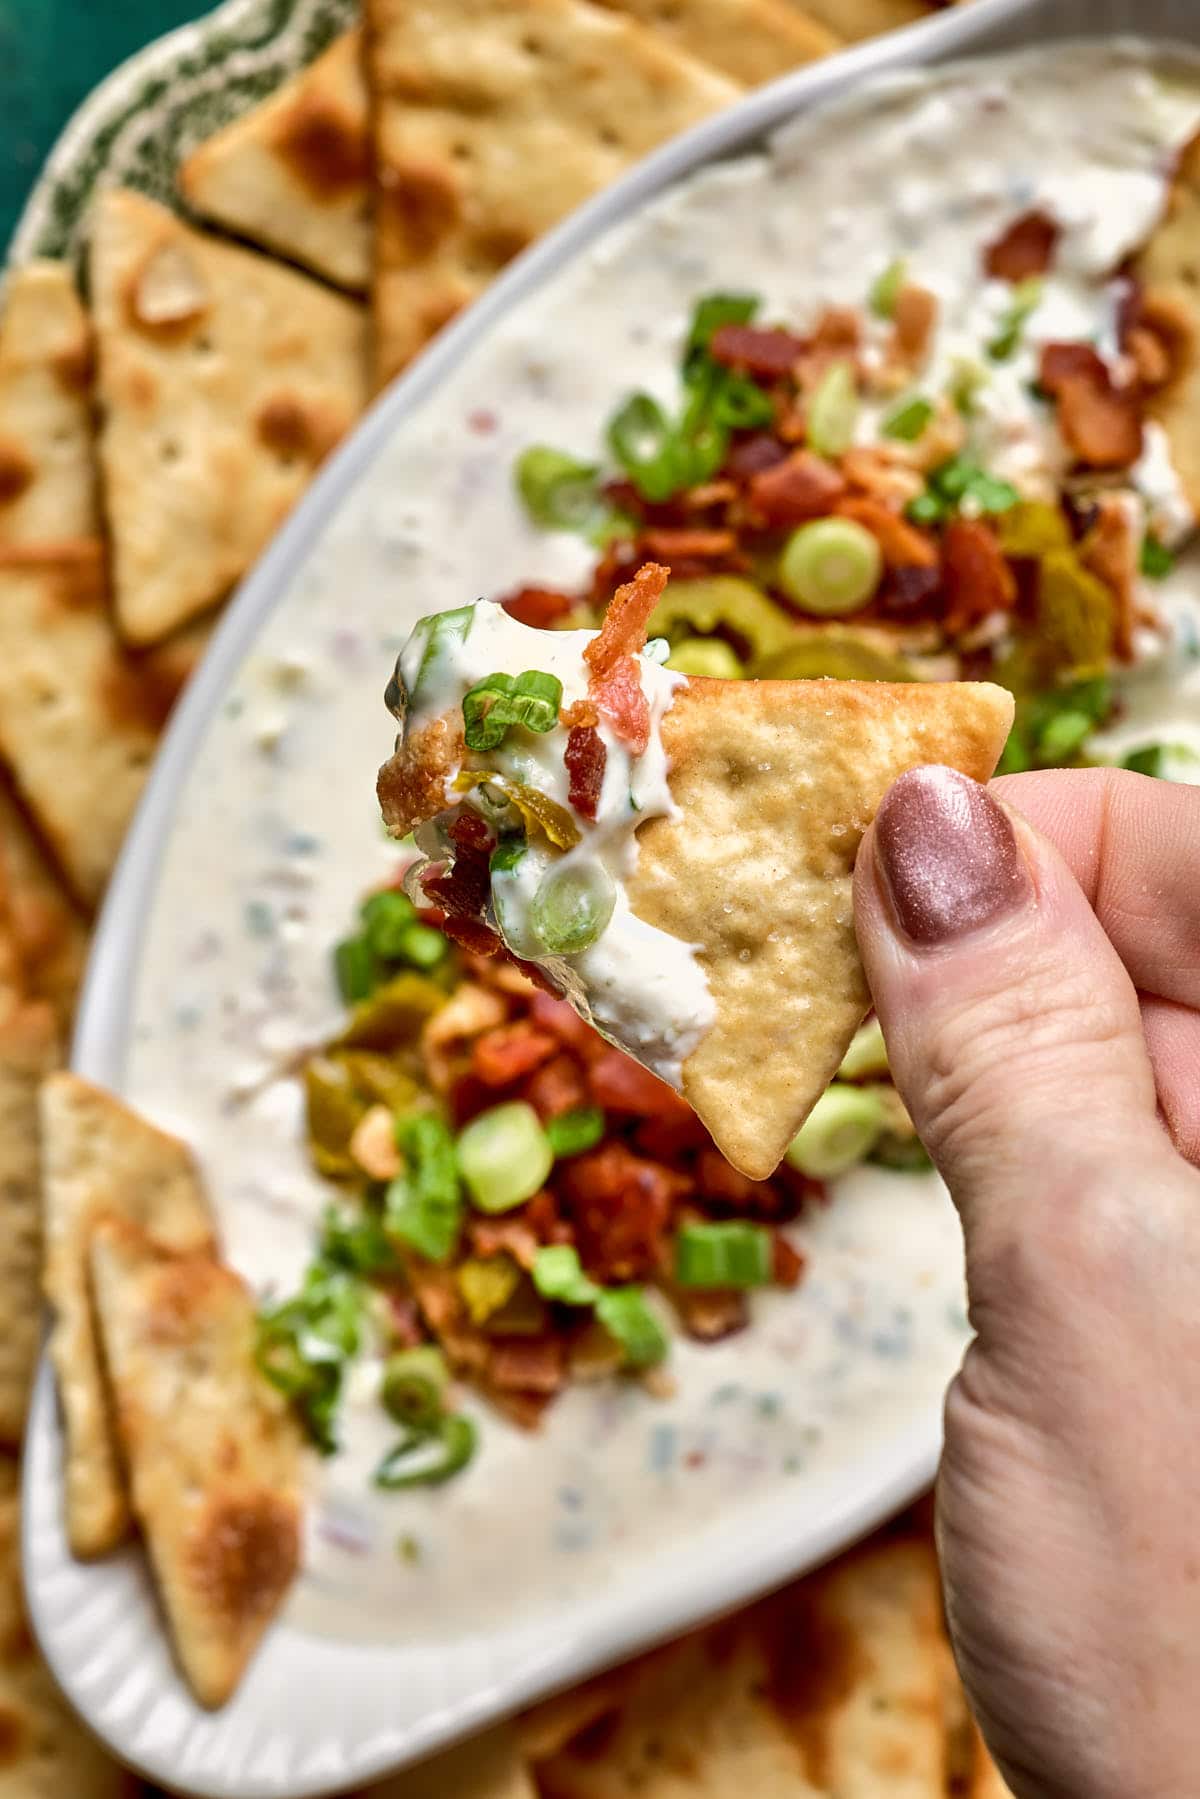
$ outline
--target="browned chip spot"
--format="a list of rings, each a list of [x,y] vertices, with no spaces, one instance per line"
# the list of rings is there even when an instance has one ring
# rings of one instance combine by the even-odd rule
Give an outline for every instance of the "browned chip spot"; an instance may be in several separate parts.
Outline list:
[[[271,1489],[259,1489],[240,1494],[215,1494],[197,1521],[188,1552],[189,1577],[206,1607],[218,1618],[239,1626],[269,1614],[293,1577],[299,1563],[299,1525],[295,1503]]]
[[[367,137],[354,121],[319,95],[302,95],[281,120],[274,141],[281,160],[291,169],[298,181],[318,199],[328,201],[359,188],[370,174]]]
[[[12,504],[25,492],[32,482],[36,473],[36,468],[16,445],[0,442],[0,505]]]
[[[187,1343],[194,1337],[197,1309],[203,1307],[208,1293],[225,1286],[230,1278],[224,1269],[206,1254],[164,1259],[156,1271],[151,1301],[147,1315],[147,1334],[152,1341],[159,1344]]]
[[[411,163],[383,168],[379,177],[379,198],[381,209],[389,213],[400,233],[402,250],[406,258],[416,260],[430,254],[457,225],[461,215],[461,201],[457,183],[438,167]]]
[[[24,1721],[19,1713],[5,1706],[0,1706],[0,1767],[11,1765],[20,1761],[25,1753],[27,1734]]]
[[[328,452],[341,434],[341,424],[305,405],[293,395],[282,393],[269,397],[260,408],[255,420],[256,435],[263,446],[283,458],[304,459],[317,464]]]
[[[94,373],[94,357],[90,334],[82,332],[77,341],[54,357],[52,365],[56,379],[69,394],[86,393],[90,388]]]
[[[843,1621],[802,1589],[792,1589],[776,1607],[768,1603],[762,1614],[763,1645],[770,1670],[770,1692],[775,1708],[802,1750],[809,1779],[822,1790],[830,1784],[835,1772],[831,1765],[830,1723],[866,1673],[861,1645]]]

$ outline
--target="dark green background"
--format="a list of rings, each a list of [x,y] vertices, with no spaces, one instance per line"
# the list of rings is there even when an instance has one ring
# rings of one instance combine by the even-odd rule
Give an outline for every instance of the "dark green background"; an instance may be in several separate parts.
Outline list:
[[[28,191],[54,141],[73,109],[118,62],[162,33],[210,9],[204,0],[0,0],[0,245],[6,244]]]

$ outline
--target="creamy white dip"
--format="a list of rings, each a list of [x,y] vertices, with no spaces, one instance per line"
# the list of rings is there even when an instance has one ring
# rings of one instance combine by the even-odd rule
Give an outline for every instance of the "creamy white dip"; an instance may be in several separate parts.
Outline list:
[[[943,296],[947,332],[973,343],[999,303],[979,277],[980,248],[1041,199],[1074,221],[1072,269],[1101,268],[1144,230],[1164,202],[1170,153],[1200,121],[1200,87],[1181,78],[1165,87],[1137,49],[1064,45],[947,69],[880,89],[803,123],[768,152],[711,168],[605,238],[510,316],[398,430],[342,506],[237,677],[182,793],[138,965],[123,1090],[198,1148],[232,1259],[260,1289],[291,1290],[304,1266],[329,1189],[306,1167],[294,1057],[335,1030],[340,1014],[328,958],[365,889],[395,867],[395,846],[383,842],[371,782],[394,734],[379,699],[382,677],[418,616],[528,584],[582,586],[594,557],[582,540],[534,531],[511,491],[515,457],[535,441],[593,454],[617,400],[637,387],[674,401],[680,341],[695,297],[719,289],[761,293],[764,317],[805,326],[829,300],[859,305],[879,271],[897,256]],[[812,1273],[795,1295],[765,1295],[753,1331],[715,1350],[681,1344],[671,1358],[679,1393],[660,1404],[635,1391],[574,1390],[532,1441],[486,1416],[478,1460],[446,1490],[389,1497],[372,1491],[368,1475],[392,1440],[365,1368],[344,1412],[342,1454],[315,1473],[308,1562],[292,1613],[314,1628],[419,1641],[517,1625],[530,1614],[596,1604],[613,1584],[637,1580],[700,1532],[716,1558],[788,1509],[861,1503],[863,1471],[900,1467],[934,1415],[965,1338],[957,1225],[934,1183],[861,1171],[803,1231]],[[1158,595],[1177,636],[1146,702],[1146,725],[1160,741],[1200,736],[1200,687],[1179,677],[1194,637],[1200,573],[1185,557]],[[1054,284],[1077,329],[1108,329],[1109,299],[1069,273]],[[1154,439],[1142,491],[1179,498]],[[1017,419],[1012,458],[1026,453],[1029,409]]]

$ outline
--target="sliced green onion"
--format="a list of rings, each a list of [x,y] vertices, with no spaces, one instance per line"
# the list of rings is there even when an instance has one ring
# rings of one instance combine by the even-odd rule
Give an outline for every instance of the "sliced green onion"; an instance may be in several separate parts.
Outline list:
[[[1057,712],[1046,722],[1039,733],[1037,743],[1039,760],[1046,764],[1054,765],[1068,761],[1077,754],[1095,727],[1094,721],[1086,712],[1068,709]]]
[[[905,515],[911,522],[924,527],[936,525],[944,521],[949,515],[951,509],[947,502],[929,489],[914,498],[905,509]]]
[[[584,1273],[577,1250],[572,1245],[553,1245],[541,1248],[537,1251],[531,1272],[534,1285],[542,1298],[573,1306],[594,1305],[603,1290]]]
[[[416,920],[415,907],[405,894],[391,889],[371,894],[361,907],[361,916],[366,940],[373,954],[383,960],[394,960],[400,957],[400,945],[405,934]]]
[[[989,379],[988,372],[980,363],[965,357],[954,358],[951,377],[947,390],[948,395],[959,414],[964,417],[971,417],[975,411],[977,394]]]
[[[646,393],[636,393],[628,398],[608,422],[607,437],[612,454],[645,499],[655,502],[669,498],[679,485],[672,425],[659,403]]]
[[[552,866],[539,885],[530,906],[530,926],[547,952],[556,955],[572,955],[584,951],[596,941],[610,921],[615,905],[615,887],[601,862],[575,862],[565,860]]]
[[[319,1248],[321,1258],[331,1265],[362,1276],[369,1276],[395,1272],[398,1266],[395,1250],[375,1212],[353,1212],[331,1205],[323,1216]]]
[[[435,1431],[409,1431],[380,1463],[373,1477],[375,1486],[385,1490],[400,1490],[417,1486],[442,1484],[470,1463],[477,1446],[477,1431],[473,1421],[461,1414],[452,1414],[442,1418]]]
[[[844,1085],[835,1082],[824,1092],[786,1153],[788,1162],[801,1173],[815,1179],[831,1178],[848,1170],[866,1157],[886,1125],[886,1111],[877,1094],[868,1089]]]
[[[857,386],[853,365],[846,361],[839,361],[832,364],[821,378],[809,402],[807,418],[807,434],[809,446],[819,454],[833,458],[842,456],[853,444],[859,409]]]
[[[580,461],[566,453],[548,446],[534,445],[521,452],[515,467],[516,486],[525,509],[535,524],[547,530],[586,531],[593,528],[604,506],[597,487],[598,465]]]
[[[918,396],[901,403],[884,418],[881,427],[882,434],[898,441],[915,442],[923,435],[934,417],[934,406],[928,399]]]
[[[871,1018],[857,1030],[837,1072],[837,1080],[855,1080],[889,1073],[889,1064],[882,1028],[877,1018]]]
[[[1021,341],[1026,323],[1041,302],[1045,292],[1045,283],[1043,277],[1035,276],[1019,282],[1013,287],[1011,301],[1002,318],[996,334],[986,346],[989,357],[994,361],[1008,361],[1015,353]]]
[[[1016,507],[1020,502],[1020,493],[1012,484],[983,472],[971,485],[967,493],[967,499],[976,513],[992,516],[1000,515]]]
[[[751,322],[757,313],[760,302],[756,295],[715,293],[701,298],[694,307],[684,351],[685,378],[690,365],[695,365],[698,352],[706,353],[717,330],[727,324],[743,325]]]
[[[446,1262],[456,1248],[461,1227],[462,1201],[453,1141],[443,1121],[429,1114],[399,1120],[396,1129],[397,1144],[406,1160],[405,1170],[390,1183],[385,1198],[385,1224],[387,1232],[432,1261]]]
[[[735,651],[723,639],[714,637],[708,638],[694,637],[685,640],[672,650],[667,660],[667,667],[691,676],[730,679],[744,678],[745,670]]]
[[[334,954],[335,975],[341,997],[347,1005],[355,1004],[369,997],[376,983],[377,972],[370,946],[365,936],[357,936],[343,940],[337,945]]]
[[[345,1363],[357,1353],[360,1341],[361,1304],[358,1283],[343,1270],[316,1263],[308,1269],[299,1292],[293,1299],[262,1309],[256,1322],[255,1361],[263,1376],[287,1397],[317,1449],[327,1455],[336,1452],[335,1417],[340,1399]]]
[[[907,261],[898,257],[890,263],[877,278],[870,289],[868,299],[871,310],[877,317],[890,320],[894,315],[896,304],[907,277]]]
[[[943,503],[943,516],[957,506],[969,503],[977,513],[993,515],[1007,512],[1020,503],[1020,493],[1011,484],[991,475],[969,457],[957,456],[942,465],[930,475],[929,493]]]
[[[882,552],[874,535],[854,520],[835,517],[811,522],[793,531],[780,558],[778,579],[785,592],[806,610],[821,615],[836,616],[859,610],[875,593],[883,572]]]
[[[1165,756],[1165,746],[1161,744],[1150,744],[1132,752],[1123,759],[1121,766],[1125,769],[1155,778],[1162,778]]]
[[[767,1284],[771,1279],[773,1260],[772,1235],[764,1226],[740,1221],[720,1223],[696,1223],[682,1226],[676,1240],[675,1280],[679,1286],[693,1288],[747,1288]]]
[[[398,945],[397,958],[415,968],[422,970],[432,969],[442,962],[448,954],[449,944],[440,931],[416,921],[402,934]]]
[[[561,1159],[579,1154],[596,1145],[603,1137],[605,1125],[604,1113],[600,1107],[591,1106],[568,1110],[547,1121],[544,1128],[556,1158]]]
[[[473,1119],[460,1134],[456,1145],[459,1170],[475,1205],[487,1213],[498,1213],[522,1204],[542,1187],[555,1159],[550,1143],[534,1109],[524,1101],[515,1101],[492,1108]]]
[[[774,406],[769,394],[749,376],[726,370],[724,379],[716,386],[712,400],[712,415],[717,424],[731,430],[746,430],[759,429],[772,423],[774,416]]]
[[[1169,548],[1152,535],[1146,535],[1143,540],[1139,558],[1140,572],[1149,579],[1162,579],[1171,573],[1175,565],[1175,556]]]
[[[543,947],[530,929],[526,891],[519,875],[520,867],[530,853],[526,840],[522,838],[503,841],[493,853],[490,862],[491,900],[497,926],[507,946],[518,956],[531,960]]]
[[[474,685],[463,698],[464,736],[467,748],[476,751],[491,751],[501,746],[510,727],[520,726],[542,735],[557,726],[563,690],[558,676],[532,669],[517,676],[495,673]]]
[[[449,1381],[449,1371],[443,1352],[433,1345],[426,1344],[399,1351],[389,1356],[384,1366],[380,1394],[385,1409],[395,1421],[414,1430],[428,1430],[435,1427],[442,1414]]]
[[[475,606],[469,605],[425,617],[418,622],[409,641],[409,648],[415,639],[422,645],[422,653],[409,698],[415,701],[423,684],[438,671],[439,665],[445,662],[449,651],[466,640],[475,617]],[[387,701],[390,709],[395,710],[392,691],[389,686]]]
[[[626,1363],[637,1368],[653,1366],[666,1356],[669,1347],[667,1333],[648,1303],[643,1289],[634,1286],[602,1290],[595,1306],[596,1318],[608,1334],[622,1349]]]

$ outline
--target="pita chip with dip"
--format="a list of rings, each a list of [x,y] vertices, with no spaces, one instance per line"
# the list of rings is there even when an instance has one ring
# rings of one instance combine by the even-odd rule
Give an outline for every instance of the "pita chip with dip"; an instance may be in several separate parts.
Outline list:
[[[685,676],[662,666],[644,631],[666,584],[667,570],[649,563],[613,599],[601,633],[533,630],[486,601],[422,620],[400,656],[387,700],[403,728],[396,752],[379,774],[384,822],[398,838],[414,830],[420,858],[406,876],[410,897],[445,914],[447,935],[485,954],[504,950],[535,970],[606,1036],[683,1094],[731,1163],[752,1179],[770,1176],[836,1071],[869,1003],[853,930],[851,880],[857,847],[892,781],[914,766],[943,762],[980,781],[991,776],[1012,723],[1012,696],[987,683],[720,680]]]

